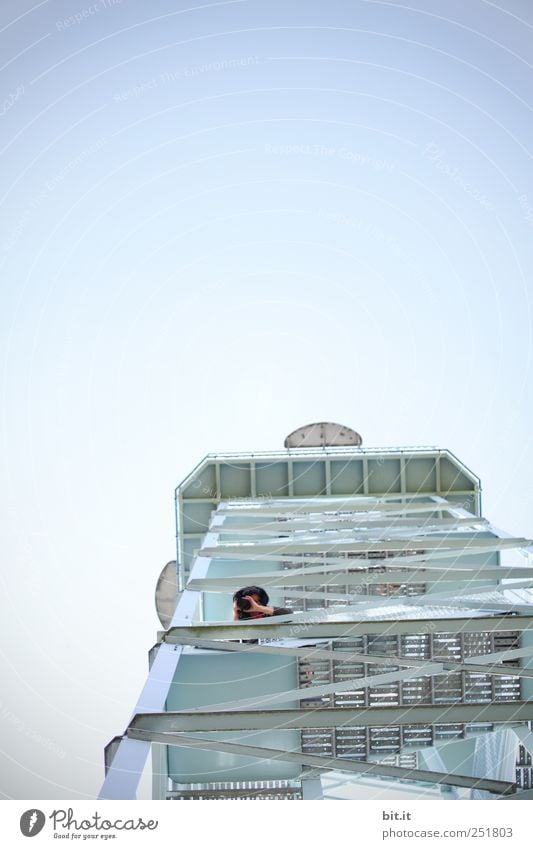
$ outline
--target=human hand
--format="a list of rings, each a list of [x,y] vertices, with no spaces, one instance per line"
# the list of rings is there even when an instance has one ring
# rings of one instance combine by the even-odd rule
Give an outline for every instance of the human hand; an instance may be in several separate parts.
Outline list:
[[[263,612],[264,608],[251,596],[243,596],[243,599],[248,602],[248,606],[245,612]]]
[[[257,603],[255,599],[251,596],[243,596],[240,600],[244,600],[248,605],[244,611],[238,605],[237,601],[233,601],[233,620],[240,620],[243,616],[243,614],[254,613],[265,613],[265,608]]]

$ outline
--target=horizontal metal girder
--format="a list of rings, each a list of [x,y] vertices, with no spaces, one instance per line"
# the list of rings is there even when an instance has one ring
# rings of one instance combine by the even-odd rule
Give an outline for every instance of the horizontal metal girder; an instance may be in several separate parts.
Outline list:
[[[339,569],[320,571],[320,567],[312,567],[307,573],[300,570],[285,570],[257,575],[239,575],[199,580],[191,579],[187,585],[188,589],[200,590],[212,592],[232,592],[242,583],[244,576],[250,585],[254,584],[285,587],[316,586],[351,586],[393,583],[440,583],[447,580],[468,582],[475,581],[533,578],[533,569],[516,567],[488,568],[482,566],[462,569],[453,568],[447,569],[429,568],[409,570],[404,566],[405,571],[398,571],[399,564],[395,564],[394,571],[380,572],[346,572]]]
[[[194,709],[203,712],[220,712],[249,709],[264,708],[275,704],[286,703],[297,700],[309,700],[336,693],[358,690],[367,687],[373,687],[428,675],[443,674],[443,663],[426,661],[424,666],[417,668],[398,669],[388,672],[368,675],[363,677],[308,686],[304,688],[300,687],[288,691],[284,691],[215,704],[204,705]]]
[[[249,586],[253,583],[264,588],[271,588],[276,587],[288,589],[295,587],[354,587],[370,585],[417,583],[441,583],[446,580],[468,584],[474,579],[469,575],[465,575],[454,573],[446,573],[437,580],[426,581],[424,574],[417,571],[413,573],[382,573],[378,575],[363,575],[356,573],[329,573],[325,575],[301,575],[293,576],[290,570],[278,572],[278,578],[265,578],[260,575],[246,575],[236,576],[228,581],[219,578],[200,580],[191,580],[187,585],[188,590],[211,592],[232,593],[246,580]],[[477,580],[484,582],[487,578],[481,574]],[[476,589],[475,584],[472,588],[472,594]],[[533,578],[531,571],[527,578]],[[502,589],[512,588],[503,585]]]
[[[322,615],[313,619],[311,615],[307,621],[301,620],[295,623],[285,622],[277,624],[273,621],[282,617],[271,617],[267,620],[263,619],[212,625],[205,624],[171,627],[166,633],[163,641],[171,643],[173,634],[181,638],[190,635],[195,638],[230,639],[271,638],[319,638],[323,639],[349,637],[361,635],[409,635],[433,633],[477,633],[514,630],[521,631],[528,630],[533,624],[533,610],[531,615],[507,616],[467,616],[439,618],[425,618],[392,620],[359,620],[325,621]]]
[[[264,760],[276,760],[299,764],[323,771],[340,771],[364,775],[376,775],[399,780],[408,780],[483,790],[501,795],[511,794],[516,790],[515,785],[509,782],[419,769],[412,769],[338,758],[331,758],[270,748],[245,745],[228,741],[208,740],[204,738],[181,736],[177,734],[152,732],[130,729],[127,734],[134,739],[159,743],[179,747],[222,752]]]
[[[224,515],[255,516],[269,518],[284,518],[288,516],[296,518],[302,516],[329,513],[349,513],[354,514],[372,512],[392,514],[413,513],[435,511],[447,511],[458,506],[446,501],[408,501],[401,504],[398,499],[403,497],[397,494],[394,501],[366,499],[360,497],[330,498],[326,500],[318,498],[305,499],[289,498],[284,503],[278,502],[267,503],[258,499],[257,503],[246,504],[233,502],[229,504],[221,502],[217,509],[217,514]]]
[[[503,591],[529,588],[533,587],[533,574],[528,580],[516,581],[511,584],[497,585],[493,583],[470,587],[467,580],[459,592],[457,589],[444,591],[426,592],[409,596],[393,596],[384,597],[366,596],[352,597],[348,599],[348,603],[336,605],[330,612],[359,611],[381,607],[386,613],[387,608],[401,606],[405,607],[420,606],[434,606],[447,603],[454,607],[468,607],[474,609],[514,610],[518,612],[519,607],[527,614],[531,609],[533,613],[533,604],[514,602],[504,596]],[[396,580],[383,583],[390,584],[400,584],[404,582]],[[489,597],[495,594],[499,595],[496,600]]]
[[[355,610],[354,605],[359,609],[382,606],[386,607],[400,603],[418,606],[420,599],[426,599],[425,603],[432,603],[431,599],[444,598],[444,593],[419,593],[415,595],[403,596],[397,595],[394,590],[390,595],[386,592],[368,595],[357,591],[346,592],[332,591],[329,585],[315,590],[291,588],[289,594],[291,599],[317,600],[322,602],[339,603],[334,605],[336,612],[343,604]],[[465,595],[469,599],[468,606],[472,606],[472,599],[476,594],[478,589],[477,582],[481,584],[483,579],[469,579],[464,581],[460,591],[461,607],[465,604]],[[527,614],[533,604],[533,598],[531,603],[509,604],[506,599],[502,599],[498,602],[492,601],[489,607],[500,606],[495,609],[507,610],[511,607],[518,612],[521,605]],[[397,588],[404,587],[408,582],[402,579],[401,575],[393,576],[388,580],[379,582],[378,586]],[[499,586],[492,582],[491,587],[492,592],[502,592],[508,589],[515,589],[516,586]],[[533,574],[532,579],[522,586],[533,586]],[[431,581],[432,584],[443,584],[443,579],[439,581]],[[456,588],[454,601],[458,599],[459,593]],[[487,605],[476,605],[483,607]]]
[[[297,552],[291,553],[290,557],[281,557],[277,554],[265,554],[250,556],[246,554],[235,556],[234,560],[253,562],[277,562],[284,561],[300,564],[293,570],[297,575],[299,571],[309,573],[316,571],[336,571],[340,569],[354,569],[386,567],[391,568],[407,568],[414,563],[420,563],[423,568],[439,568],[439,563],[433,565],[435,561],[453,558],[453,564],[446,565],[446,569],[463,570],[471,567],[475,568],[475,564],[465,564],[460,558],[480,554],[488,554],[486,549],[480,550],[472,549],[460,551],[455,551],[452,556],[449,550],[443,549],[434,550],[430,552],[425,551],[423,547],[419,546],[415,550],[421,553],[407,555],[403,553],[383,558],[367,558],[358,554],[354,557],[340,556],[336,553],[332,555],[326,552],[313,553]],[[198,557],[198,550],[194,555]],[[504,567],[508,568],[521,568],[519,567]]]
[[[350,604],[333,605],[327,608],[319,608],[312,610],[297,611],[276,616],[276,622],[290,624],[296,627],[301,624],[305,625],[311,621],[335,621],[333,617],[343,616],[347,617],[352,616],[352,620],[367,621],[390,621],[392,616],[402,621],[406,614],[412,616],[423,612],[425,608],[446,607],[454,613],[467,616],[470,610],[473,615],[485,616],[520,613],[533,616],[533,604],[517,604],[506,600],[495,602],[484,597],[494,593],[497,588],[493,586],[481,589],[476,598],[472,590],[460,594],[456,592],[427,594],[413,596],[365,597]],[[227,624],[225,619],[209,622],[214,626]],[[202,624],[200,620],[194,624]]]
[[[509,548],[525,548],[532,545],[532,541],[525,538],[489,539],[473,536],[469,539],[457,538],[452,534],[441,537],[420,536],[398,541],[385,539],[372,542],[348,540],[330,543],[326,539],[314,541],[301,541],[282,538],[270,542],[254,543],[237,543],[206,547],[199,551],[200,556],[208,558],[234,557],[236,554],[250,556],[252,560],[255,554],[266,554],[270,553],[290,555],[291,552],[321,552],[325,550],[329,552],[353,552],[362,553],[380,551],[408,552],[418,548],[423,548],[428,551],[435,550],[446,550],[452,552],[459,550],[494,551]]]
[[[433,705],[405,705],[356,708],[314,708],[207,712],[199,711],[188,711],[136,714],[129,725],[130,729],[164,732],[230,731],[332,728],[359,726],[383,727],[419,724],[425,725],[481,722],[496,723],[528,722],[533,720],[533,701],[506,703],[472,704],[457,703]]]
[[[359,558],[359,555],[366,552],[355,552],[355,558],[339,556],[339,551],[331,552],[325,551],[313,553],[303,550],[286,553],[281,551],[264,554],[254,552],[252,545],[248,551],[245,546],[241,552],[207,555],[208,559],[228,559],[249,562],[274,562],[287,561],[295,563],[301,563],[302,567],[314,564],[324,564],[324,568],[328,568],[329,564],[342,565],[348,563],[345,568],[357,567],[362,564],[374,567],[395,565],[403,567],[415,562],[428,562],[453,558],[456,562],[462,557],[468,557],[479,554],[483,555],[508,548],[513,549],[517,546],[513,544],[505,545],[495,543],[492,547],[454,549],[453,552],[445,547],[427,552],[422,544],[406,550],[419,550],[420,554],[412,555],[401,552],[389,557],[378,559]],[[379,551],[388,550],[386,546],[381,545]],[[213,551],[223,551],[224,547],[218,549],[214,547]],[[342,551],[349,551],[347,543]],[[195,550],[194,555],[198,556],[201,551]]]
[[[509,795],[504,794],[502,798],[503,800],[524,801],[528,801],[533,800],[533,790],[531,789],[521,792],[517,792],[513,794]]]
[[[381,532],[385,533],[387,539],[403,538],[406,533],[427,534],[489,524],[486,519],[431,520],[431,522],[423,522],[419,520],[395,520],[387,519],[368,521],[362,520],[358,522],[353,521],[347,522],[309,522],[303,527],[293,522],[280,523],[274,528],[259,525],[236,528],[232,525],[211,527],[211,530],[221,536],[255,537],[259,540],[263,538],[282,538],[282,535],[291,534],[291,539],[300,542],[305,538],[312,539],[322,538],[331,541],[333,533],[342,539],[350,532],[363,539],[370,536],[381,538]],[[323,537],[323,533],[329,536]]]
[[[486,612],[490,611],[495,613],[508,612],[523,614],[527,615],[533,608],[533,603],[519,603],[511,601],[495,601],[488,599],[474,599],[470,597],[461,599],[460,606],[463,609],[468,608],[474,610],[482,610]],[[426,600],[425,604],[431,603]],[[428,599],[429,595],[424,597]]]
[[[323,515],[319,515],[315,518],[305,517],[283,521],[268,521],[253,525],[240,521],[231,520],[231,524],[216,525],[216,534],[241,534],[250,535],[263,533],[276,535],[293,531],[298,532],[316,529],[325,530],[344,530],[356,527],[369,528],[420,528],[424,530],[463,527],[488,524],[488,520],[480,517],[454,519],[453,517],[423,519],[425,518],[395,517],[366,518],[362,517],[358,520]]]
[[[456,590],[443,592],[423,593],[411,596],[390,596],[386,597],[362,596],[324,608],[318,608],[313,611],[300,611],[285,615],[279,620],[296,624],[306,621],[310,615],[324,613],[328,616],[351,615],[357,618],[368,615],[380,617],[393,614],[400,619],[405,612],[412,616],[413,608],[421,610],[428,607],[446,606],[466,616],[469,609],[474,613],[483,611],[485,615],[492,613],[519,613],[533,616],[533,603],[523,604],[507,599],[498,587],[482,585],[479,589],[465,586],[460,593]],[[528,581],[504,587],[509,590],[532,586],[533,580]],[[499,596],[498,601],[489,597],[495,593]]]
[[[358,662],[368,664],[420,668],[427,664],[429,660],[392,655],[365,654],[360,652],[321,649],[314,647],[289,647],[277,645],[262,645],[223,641],[194,639],[189,635],[181,639],[175,637],[174,642],[183,645],[190,645],[205,650],[264,654],[320,660],[333,661],[337,664]],[[533,667],[512,667],[491,663],[483,663],[483,657],[476,657],[463,662],[438,661],[444,671],[464,671],[508,677],[518,677],[533,678]],[[436,674],[426,670],[419,675]],[[357,679],[357,685],[361,686],[361,679]]]

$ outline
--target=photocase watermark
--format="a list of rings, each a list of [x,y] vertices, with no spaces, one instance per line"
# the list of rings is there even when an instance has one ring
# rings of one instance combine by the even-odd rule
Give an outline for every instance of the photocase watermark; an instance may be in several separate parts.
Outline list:
[[[148,92],[160,87],[190,79],[206,74],[233,70],[259,64],[259,56],[246,56],[212,61],[201,65],[188,66],[175,70],[162,72],[158,75],[120,92],[114,93],[113,100],[117,103],[140,97]]]
[[[327,622],[328,618],[328,610],[324,608],[306,612],[306,621],[301,623],[294,623],[290,629],[290,638],[299,638],[300,636],[308,631],[316,624]]]
[[[429,284],[427,276],[421,272],[417,264],[416,257],[408,252],[397,238],[385,232],[370,220],[354,216],[348,216],[321,210],[316,214],[320,217],[339,225],[349,227],[355,231],[368,237],[391,252],[409,268],[413,278],[424,284]],[[385,462],[385,458],[377,458],[377,462],[380,466]]]
[[[386,171],[390,173],[394,171],[394,164],[384,159],[377,158],[343,146],[329,146],[317,144],[264,144],[264,152],[270,155],[285,156],[292,156],[296,155],[338,159],[358,165],[365,166],[375,171]]]
[[[40,809],[30,809],[23,813],[20,819],[20,829],[23,835],[27,837],[33,837],[40,833],[45,824],[46,820],[45,814]]]
[[[20,830],[25,837],[33,837],[40,833],[48,819],[53,830],[53,837],[84,841],[88,838],[99,838],[104,840],[115,839],[123,832],[142,831],[155,831],[158,827],[160,821],[151,819],[145,820],[140,816],[125,818],[110,819],[95,811],[93,815],[89,817],[84,816],[77,819],[73,808],[63,809],[55,809],[47,816],[43,811],[33,808],[25,811],[20,818]]]
[[[59,758],[63,759],[67,756],[65,750],[55,744],[48,738],[43,736],[30,727],[18,716],[11,711],[0,701],[0,718],[15,727],[17,731],[39,745],[57,755]]]
[[[19,99],[23,96],[25,92],[25,88],[23,84],[17,86],[14,92],[9,93],[2,103],[0,110],[0,117],[6,115]]]
[[[192,485],[191,489],[195,490],[195,497],[199,498],[203,496],[214,499],[219,499],[226,500],[224,498],[216,488],[202,483],[201,480],[196,480]],[[237,498],[230,500],[237,500],[241,502],[270,501],[274,500],[274,493],[270,492],[263,492],[257,495],[238,496]]]
[[[425,147],[422,154],[424,158],[426,158],[441,172],[446,176],[466,194],[470,196],[488,211],[493,211],[495,207],[494,203],[489,202],[485,194],[483,193],[465,178],[459,167],[455,167],[447,161],[446,154],[446,150],[433,142],[428,142]]]
[[[98,1],[82,9],[63,19],[58,19],[55,23],[56,30],[61,31],[65,30],[82,23],[86,20],[92,18],[100,12],[122,4],[122,0],[98,0]]]
[[[81,837],[75,832],[104,832],[148,830],[152,831],[158,828],[158,820],[145,820],[139,816],[126,819],[121,818],[114,820],[107,819],[97,812],[90,818],[76,819],[73,808],[66,809],[55,809],[49,816],[55,832],[62,828],[72,838]]]
[[[37,210],[41,208],[46,200],[63,182],[70,174],[86,162],[86,160],[102,149],[106,143],[106,138],[101,138],[85,148],[78,154],[70,160],[56,173],[46,180],[40,192],[32,198],[17,221],[13,230],[7,241],[3,243],[1,249],[3,253],[9,252],[17,243],[27,228]]]
[[[533,227],[533,208],[530,204],[528,196],[525,194],[521,194],[518,199],[520,206],[524,214],[525,220]]]

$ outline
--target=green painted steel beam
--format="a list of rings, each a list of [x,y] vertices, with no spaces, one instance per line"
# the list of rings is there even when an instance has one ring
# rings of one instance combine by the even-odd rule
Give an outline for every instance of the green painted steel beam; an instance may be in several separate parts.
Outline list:
[[[190,635],[181,639],[174,637],[174,644],[188,645],[205,650],[277,655],[317,660],[335,661],[337,664],[358,662],[368,664],[419,668],[423,669],[429,660],[392,655],[381,655],[339,650],[329,650],[312,647],[289,647],[277,645],[262,645],[210,640],[193,639]],[[461,662],[438,661],[444,671],[463,671],[507,677],[533,678],[533,667],[512,667],[491,663],[477,662],[485,656],[481,656]],[[501,652],[501,658],[506,659],[507,652]],[[358,687],[362,686],[361,679],[356,679]],[[426,670],[418,674],[433,674]],[[491,655],[493,659],[499,655]]]
[[[422,593],[406,596],[398,595],[393,592],[389,595],[385,593],[376,595],[368,595],[355,591],[343,593],[339,592],[331,592],[331,586],[329,582],[327,587],[315,591],[296,589],[291,589],[290,594],[291,599],[298,599],[334,602],[339,602],[339,605],[334,605],[336,613],[341,606],[340,602],[354,609],[363,609],[367,607],[388,607],[393,604],[417,605],[419,599],[424,599],[424,603],[431,603],[431,599],[444,597],[444,593]],[[472,606],[471,600],[476,594],[478,588],[475,584],[483,579],[468,579],[464,578],[460,590],[455,589],[455,599],[460,598],[460,605],[465,606],[465,597],[462,593],[467,593],[468,606]],[[526,613],[533,606],[533,602],[519,605],[505,603],[492,601],[489,606],[494,609],[495,605],[508,610],[510,606],[519,613],[519,606],[523,607]],[[402,587],[408,583],[399,575],[392,575],[389,580],[378,582],[384,586]],[[499,585],[492,583],[492,592],[502,592],[508,589],[515,589],[517,586]],[[422,583],[443,584],[442,577],[439,581],[425,582]],[[533,585],[533,577],[527,582],[523,586]],[[479,603],[477,607],[488,607]],[[228,594],[226,588],[223,593]]]
[[[378,566],[403,565],[402,560],[406,565],[410,562],[432,561],[442,559],[469,557],[473,555],[485,555],[494,552],[518,548],[514,543],[507,542],[495,543],[489,546],[480,546],[449,549],[443,546],[439,549],[427,550],[421,537],[418,545],[413,545],[390,557],[379,559],[362,559],[358,556],[368,552],[364,551],[354,552],[355,557],[339,557],[339,551],[321,551],[316,554],[312,552],[307,552],[303,546],[301,551],[285,552],[281,550],[270,553],[256,553],[252,544],[247,551],[245,546],[242,551],[230,553],[224,550],[225,546],[214,547],[213,551],[220,553],[205,555],[205,549],[194,550],[194,556],[205,556],[209,559],[218,560],[230,559],[253,563],[255,561],[287,561],[298,562],[306,566],[314,562],[327,564],[331,563],[340,564],[351,567],[350,559],[355,560],[355,566],[359,566],[363,563],[374,567]],[[350,543],[345,543],[342,552],[351,552]],[[421,553],[414,555],[406,554],[402,552],[415,550]],[[386,545],[379,545],[379,552],[389,550]]]
[[[309,700],[327,695],[349,691],[354,691],[367,687],[373,687],[425,676],[443,674],[443,663],[437,662],[425,661],[425,666],[414,668],[396,669],[394,671],[337,681],[284,691],[238,700],[228,700],[222,703],[203,705],[196,709],[203,712],[221,712],[262,708],[275,704],[288,703],[298,699]]]
[[[501,800],[505,800],[507,801],[511,800],[516,801],[528,801],[533,800],[533,790],[528,790],[521,792],[516,792],[515,794],[502,796]]]
[[[272,534],[276,535],[289,532],[299,533],[311,530],[333,530],[344,531],[359,527],[366,529],[395,528],[414,528],[422,527],[431,531],[444,528],[466,527],[489,524],[486,519],[474,517],[467,519],[456,519],[449,517],[443,519],[433,518],[391,517],[347,519],[319,514],[315,517],[307,517],[282,521],[242,521],[226,516],[222,517],[225,522],[221,525],[216,525],[216,532],[225,534],[258,533]],[[215,512],[214,517],[220,518],[219,514]],[[215,529],[211,524],[211,531]]]
[[[358,620],[324,621],[322,614],[319,621],[310,617],[308,621],[300,621],[294,624],[287,622],[277,624],[273,621],[257,620],[210,625],[202,624],[170,628],[165,634],[163,642],[172,642],[173,635],[183,638],[189,635],[195,638],[230,639],[272,638],[313,638],[330,639],[345,638],[363,635],[410,635],[434,633],[478,633],[515,630],[522,631],[530,629],[533,623],[533,610],[531,615],[507,616],[465,616],[446,618],[436,618],[389,620]]]
[[[432,518],[425,520],[421,518],[398,517],[362,518],[357,521],[353,518],[347,519],[327,516],[319,514],[314,518],[305,518],[274,522],[268,521],[251,525],[249,523],[232,519],[221,526],[211,527],[217,534],[239,534],[250,535],[263,533],[267,535],[277,535],[289,532],[302,532],[315,529],[328,530],[352,530],[356,527],[377,529],[382,528],[388,529],[420,527],[427,531],[484,525],[488,525],[488,520],[478,517],[455,519],[451,517],[443,519]]]
[[[347,573],[339,568],[322,570],[318,567],[310,567],[309,571],[295,570],[281,570],[259,574],[236,575],[202,579],[191,579],[187,585],[187,589],[202,590],[212,592],[233,592],[242,582],[244,577],[251,584],[286,587],[315,586],[327,585],[332,586],[337,584],[354,586],[370,584],[397,583],[440,583],[447,580],[458,581],[476,581],[514,579],[525,579],[533,577],[533,568],[508,567],[488,568],[481,565],[471,567],[443,569],[429,567],[411,570],[396,564],[387,572],[372,572],[360,571]],[[344,569],[353,567],[345,565]]]
[[[430,592],[422,592],[415,595],[399,595],[379,596],[355,594],[346,594],[342,597],[324,590],[322,594],[303,591],[294,592],[294,596],[306,599],[317,598],[331,602],[339,601],[339,604],[331,604],[326,610],[328,614],[352,613],[356,614],[367,611],[380,609],[386,614],[389,609],[401,607],[405,610],[414,607],[443,605],[459,609],[469,608],[475,610],[513,611],[527,614],[533,607],[533,603],[513,601],[505,597],[504,591],[531,588],[533,584],[533,576],[526,581],[517,581],[512,584],[499,585],[482,583],[478,586],[471,586],[471,581],[465,581],[460,589]],[[383,585],[401,586],[406,583],[400,575],[381,581]],[[299,611],[293,614],[294,621],[298,621],[308,615],[309,611]],[[345,586],[341,581],[327,581],[325,587]],[[498,598],[489,598],[495,594]]]
[[[374,775],[399,780],[409,780],[441,785],[463,787],[488,791],[500,795],[506,795],[515,792],[516,786],[510,782],[419,769],[415,768],[411,769],[361,761],[305,754],[300,752],[289,752],[272,748],[251,746],[225,741],[213,740],[170,733],[165,733],[135,729],[129,729],[127,733],[133,739],[161,743],[172,746],[228,753],[263,760],[277,760],[294,763],[324,771],[340,771],[361,775]]]
[[[446,535],[442,537],[415,537],[399,541],[385,539],[373,542],[361,542],[350,540],[334,543],[326,540],[308,541],[300,541],[281,538],[276,541],[261,543],[239,543],[205,547],[199,551],[199,555],[208,558],[234,557],[238,555],[245,555],[251,559],[256,555],[273,553],[277,555],[289,555],[293,552],[300,552],[303,548],[305,553],[320,552],[325,549],[329,552],[342,552],[365,553],[386,551],[407,552],[421,548],[427,551],[438,550],[446,550],[451,553],[459,550],[494,551],[512,548],[525,548],[533,544],[531,540],[525,538],[491,539],[480,538],[473,535],[470,539],[457,538],[453,535]]]
[[[352,727],[385,727],[403,725],[422,725],[468,723],[477,722],[503,724],[533,721],[533,701],[526,702],[473,704],[456,703],[433,705],[404,705],[355,708],[314,708],[204,712],[200,710],[158,713],[138,713],[132,719],[129,728],[139,730],[166,732],[192,732],[211,731],[215,732],[261,730],[279,730]]]
[[[233,516],[275,518],[284,518],[289,515],[295,518],[311,514],[334,513],[369,513],[376,512],[386,514],[421,513],[431,511],[444,511],[453,510],[457,505],[452,502],[431,500],[413,501],[417,494],[397,493],[388,502],[384,499],[371,499],[360,496],[339,498],[333,497],[325,499],[315,498],[300,499],[288,496],[284,501],[270,502],[258,498],[253,502],[243,503],[233,500],[229,503],[221,502],[216,511],[226,516]]]
[[[352,558],[322,552],[317,554],[301,552],[291,553],[290,557],[281,557],[277,554],[260,554],[251,556],[252,552],[245,555],[239,555],[233,559],[247,562],[262,561],[273,562],[288,561],[299,564],[298,568],[303,572],[338,570],[337,567],[347,569],[369,567],[406,568],[413,563],[424,563],[424,568],[438,568],[438,563],[435,567],[431,566],[434,561],[453,558],[455,563],[446,567],[450,569],[466,569],[470,566],[461,563],[461,558],[480,554],[485,555],[494,553],[485,549],[478,550],[474,549],[454,551],[452,555],[449,550],[444,549],[431,551],[425,551],[422,546],[417,546],[414,550],[420,553],[407,555],[403,553],[383,558],[365,558],[358,555]],[[196,549],[194,553],[197,557],[200,550]],[[195,539],[201,538],[196,534]],[[296,567],[293,571],[298,574]],[[321,564],[316,566],[312,564]]]
[[[412,532],[414,528],[418,528],[420,533],[425,534],[457,530],[461,528],[470,528],[481,525],[488,525],[487,519],[473,519],[439,520],[433,519],[427,522],[410,519],[398,520],[386,519],[367,521],[367,520],[336,522],[320,520],[306,522],[304,526],[295,522],[285,522],[269,523],[265,525],[235,527],[235,525],[210,526],[210,530],[221,536],[258,537],[279,537],[283,534],[300,534],[300,536],[293,536],[294,540],[301,540],[304,533],[307,537],[317,538],[317,532],[345,536],[347,532],[375,536],[380,530],[387,532],[387,539],[394,539],[395,535]]]

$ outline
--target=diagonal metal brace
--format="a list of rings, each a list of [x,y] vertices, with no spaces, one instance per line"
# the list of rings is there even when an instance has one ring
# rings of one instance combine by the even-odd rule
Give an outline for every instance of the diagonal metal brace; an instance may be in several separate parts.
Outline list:
[[[316,768],[322,771],[340,771],[363,775],[375,775],[397,779],[419,781],[429,783],[464,787],[486,791],[501,795],[507,795],[515,792],[516,786],[510,782],[416,769],[389,766],[377,763],[319,756],[270,748],[244,745],[232,742],[185,736],[169,732],[165,733],[130,729],[127,735],[133,739],[161,743],[179,747],[224,752],[241,756],[295,763]]]

